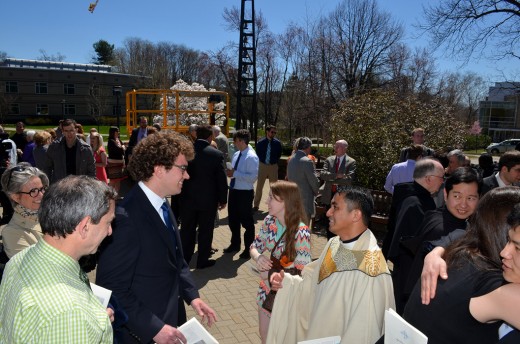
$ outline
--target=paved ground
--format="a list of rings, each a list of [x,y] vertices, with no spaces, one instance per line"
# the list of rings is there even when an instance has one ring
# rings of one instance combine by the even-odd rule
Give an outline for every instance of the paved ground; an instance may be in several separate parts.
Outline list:
[[[255,300],[259,281],[249,269],[249,261],[238,259],[238,253],[234,255],[221,253],[223,249],[229,245],[231,236],[227,223],[227,210],[223,209],[220,213],[219,227],[215,229],[213,247],[220,249],[213,257],[217,262],[214,267],[201,270],[192,270],[194,279],[200,289],[201,297],[217,312],[219,321],[209,330],[212,334],[221,344],[244,343],[260,343],[258,332],[257,307]],[[326,238],[313,234],[311,239],[313,259],[318,257],[326,242]],[[261,225],[262,219],[267,215],[265,202],[255,216],[257,233]],[[194,316],[193,309],[188,308],[188,318]],[[264,189],[264,201],[268,193],[268,182]],[[194,255],[191,266],[195,266],[196,259]]]
[[[260,343],[258,328],[256,296],[259,280],[249,269],[249,261],[238,258],[239,253],[233,254],[223,254],[223,249],[230,245],[231,234],[227,224],[227,208],[220,212],[219,226],[214,233],[213,247],[219,250],[212,258],[217,261],[215,266],[200,270],[195,269],[197,253],[193,256],[191,263],[193,277],[199,289],[202,299],[206,302],[217,312],[218,322],[207,330],[222,344],[233,344]],[[265,201],[269,188],[268,181],[264,188],[263,197],[259,212],[255,213],[256,229],[257,234],[263,219],[267,214]],[[318,258],[326,242],[326,238],[313,234],[311,240],[312,258]],[[187,307],[188,319],[196,315],[191,307]],[[91,281],[95,282],[95,271],[88,274]]]

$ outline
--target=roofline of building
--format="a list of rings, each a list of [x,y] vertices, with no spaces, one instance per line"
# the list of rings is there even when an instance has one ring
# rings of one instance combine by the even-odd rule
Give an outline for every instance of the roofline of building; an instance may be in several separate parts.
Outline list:
[[[66,62],[47,61],[24,59],[6,58],[2,61],[0,61],[0,68],[14,68],[38,70],[69,71],[67,72],[86,72],[121,75],[133,77],[138,77],[149,78],[146,76],[140,75],[119,73],[111,70],[115,67],[108,65],[86,64]]]

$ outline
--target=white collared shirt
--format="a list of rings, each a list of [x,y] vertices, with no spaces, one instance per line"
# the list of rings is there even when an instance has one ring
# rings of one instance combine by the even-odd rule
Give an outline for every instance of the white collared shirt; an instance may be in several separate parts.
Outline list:
[[[503,187],[508,186],[508,185],[504,183],[504,182],[500,177],[500,172],[497,172],[495,176],[496,179],[498,183],[499,187]]]
[[[164,198],[162,198],[155,193],[141,181],[139,181],[138,185],[139,185],[154,208],[157,212],[164,223],[166,224],[165,220],[163,216],[163,212],[161,208],[162,204],[167,200]]]

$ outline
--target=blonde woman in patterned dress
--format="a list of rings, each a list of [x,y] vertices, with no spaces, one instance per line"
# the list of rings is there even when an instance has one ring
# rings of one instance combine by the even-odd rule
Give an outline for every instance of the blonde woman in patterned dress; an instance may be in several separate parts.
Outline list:
[[[266,340],[270,318],[270,312],[261,307],[270,289],[268,279],[268,274],[273,265],[269,255],[279,259],[284,270],[299,273],[305,265],[311,262],[310,241],[310,232],[308,227],[304,224],[305,214],[302,203],[300,193],[296,184],[292,182],[278,181],[271,185],[267,202],[269,215],[265,219],[259,233],[250,248],[250,254],[260,272],[261,279],[257,297],[259,320],[259,331],[263,344]]]

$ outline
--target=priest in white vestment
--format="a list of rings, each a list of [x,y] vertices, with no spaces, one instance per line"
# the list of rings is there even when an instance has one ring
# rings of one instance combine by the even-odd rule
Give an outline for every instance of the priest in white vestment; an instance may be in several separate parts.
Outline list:
[[[275,272],[270,279],[272,289],[280,288],[277,293],[271,318],[267,341],[271,344],[294,344],[300,341],[340,335],[342,343],[371,344],[377,341],[384,333],[384,311],[395,306],[392,281],[387,264],[374,236],[368,227],[373,208],[373,200],[368,190],[355,187],[340,188],[331,202],[331,207],[327,213],[329,220],[329,229],[337,236],[329,240],[319,259],[307,265],[302,272],[302,277]]]

